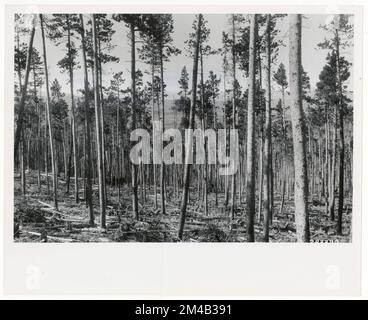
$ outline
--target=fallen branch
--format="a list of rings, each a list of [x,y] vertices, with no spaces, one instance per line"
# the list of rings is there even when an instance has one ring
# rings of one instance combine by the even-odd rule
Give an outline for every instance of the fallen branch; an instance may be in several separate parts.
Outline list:
[[[55,208],[51,205],[47,203],[43,202],[39,200],[37,200],[39,203],[52,209],[55,210]]]
[[[76,242],[76,240],[67,238],[63,238],[54,236],[50,236],[46,235],[47,239],[55,240],[59,241],[68,242]],[[21,232],[23,232],[33,235],[41,237],[41,233],[24,230],[21,230]]]

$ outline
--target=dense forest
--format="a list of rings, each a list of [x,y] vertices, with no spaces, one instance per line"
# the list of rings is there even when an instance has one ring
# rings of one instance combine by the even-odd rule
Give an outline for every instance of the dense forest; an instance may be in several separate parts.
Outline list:
[[[314,43],[317,52],[325,55],[324,65],[320,69],[317,83],[312,83],[302,61],[304,24],[308,18],[299,14],[227,14],[227,25],[222,32],[222,40],[216,47],[210,40],[213,34],[205,14],[187,15],[192,24],[192,29],[182,30],[187,36],[180,47],[175,40],[176,23],[175,14],[16,14],[15,18],[14,49],[14,241],[21,242],[284,242],[351,242],[352,204],[353,106],[351,84],[353,39],[353,16],[340,14],[328,17],[319,30],[325,35],[324,41]],[[152,136],[158,123],[162,130],[176,129],[184,135],[188,129],[212,130],[225,132],[225,142],[231,140],[231,132],[237,132],[237,171],[233,174],[222,174],[223,163],[208,161],[210,154],[217,154],[220,136],[215,138],[215,147],[203,138],[204,163],[198,164],[188,161],[189,149],[198,157],[198,142],[181,145],[183,161],[178,163],[154,162],[131,162],[131,149],[144,139],[132,138],[137,129],[144,129]],[[166,88],[173,83],[166,69],[171,60],[186,56],[190,64],[176,65],[175,95]],[[53,66],[49,61],[56,49],[64,56]],[[128,48],[129,55],[116,55],[116,46]],[[219,57],[222,63],[214,67],[208,62],[211,57]],[[141,146],[141,156],[153,157],[152,151]],[[122,29],[125,36],[117,41],[113,34]],[[172,141],[162,134],[162,149]],[[127,61],[129,68],[120,70],[118,61]],[[281,49],[287,47],[287,54],[280,60]],[[280,22],[288,28],[281,32]],[[224,153],[232,157],[228,146]]]

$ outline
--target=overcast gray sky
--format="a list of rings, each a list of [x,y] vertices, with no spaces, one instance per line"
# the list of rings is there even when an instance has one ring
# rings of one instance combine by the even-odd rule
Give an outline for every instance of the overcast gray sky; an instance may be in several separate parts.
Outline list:
[[[303,20],[302,39],[302,63],[311,80],[311,85],[313,88],[318,80],[318,76],[323,67],[327,53],[326,50],[317,49],[317,44],[322,41],[329,35],[318,27],[330,20],[330,16],[326,15],[305,15]],[[195,16],[188,14],[173,14],[174,24],[173,44],[183,51],[181,55],[171,57],[171,61],[165,64],[165,69],[164,79],[167,86],[167,92],[169,96],[175,95],[178,91],[178,82],[182,68],[185,64],[191,76],[192,66],[193,62],[186,54],[184,42],[188,39],[188,35],[192,30],[192,24]],[[109,83],[111,78],[111,74],[116,72],[123,71],[126,78],[125,86],[129,86],[130,55],[130,46],[127,38],[128,30],[124,24],[115,22],[114,25],[116,32],[113,37],[113,42],[116,46],[110,53],[120,58],[119,63],[109,63],[103,66],[103,76],[105,85]],[[50,82],[57,77],[63,88],[66,93],[69,87],[67,86],[68,76],[64,73],[60,73],[57,63],[65,54],[65,45],[57,46],[51,41],[47,40],[47,50]],[[205,19],[208,21],[208,26],[211,30],[209,43],[212,48],[221,48],[222,32],[231,30],[228,21],[230,15],[210,14],[204,14]],[[281,61],[283,62],[288,72],[288,18],[286,17],[279,21],[277,26],[280,31],[277,37],[283,39],[285,46],[281,47],[276,61],[273,66],[275,70]],[[222,57],[219,55],[214,55],[204,59],[204,71],[206,79],[211,69],[222,78]],[[75,71],[75,86],[76,90],[83,87],[83,73],[81,69]],[[35,36],[35,46],[42,53],[41,36],[38,29]],[[247,85],[247,80],[240,70],[237,73],[239,82],[244,89]],[[352,54],[353,48],[348,49],[350,50],[343,53],[350,62],[352,62]],[[149,67],[143,63],[138,61],[137,67],[143,71],[148,69]],[[90,15],[86,15],[86,22]],[[79,40],[76,42],[79,47]],[[23,40],[27,43],[27,38]],[[352,87],[351,80],[349,86]],[[149,80],[148,77],[144,80]]]

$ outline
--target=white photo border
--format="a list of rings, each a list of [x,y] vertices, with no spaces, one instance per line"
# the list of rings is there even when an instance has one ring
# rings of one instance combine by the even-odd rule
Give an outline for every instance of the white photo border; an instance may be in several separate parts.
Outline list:
[[[4,293],[20,295],[113,295],[142,297],[217,296],[227,297],[246,296],[292,296],[296,295],[327,296],[361,295],[362,204],[363,86],[363,6],[301,6],[297,5],[279,6],[264,5],[192,6],[175,6],[73,5],[39,5],[10,5],[6,6],[5,35],[5,94],[4,114],[9,121],[4,121],[3,188],[3,241]],[[143,13],[159,12],[166,13],[269,13],[273,12],[314,14],[354,13],[354,150],[352,243],[344,243],[188,243],[13,243],[13,121],[14,117],[13,80],[13,38],[14,14],[19,12],[36,13],[78,12],[87,13],[95,12],[108,13],[114,12]]]

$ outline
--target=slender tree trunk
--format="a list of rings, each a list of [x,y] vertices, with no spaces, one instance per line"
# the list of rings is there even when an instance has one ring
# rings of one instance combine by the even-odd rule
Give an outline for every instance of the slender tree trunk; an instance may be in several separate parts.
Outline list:
[[[273,214],[274,200],[274,179],[273,166],[274,168],[273,161],[272,142],[272,136],[271,134],[270,145],[270,180],[269,178],[270,186],[269,188],[270,192],[270,196],[269,194],[270,202],[270,224],[272,225]]]
[[[154,115],[154,75],[154,71],[155,71],[154,67],[154,62],[152,59],[152,64],[151,68],[152,68],[151,72],[152,80],[152,94],[151,101],[152,105],[151,110],[152,116],[152,120],[153,122],[155,118]],[[157,190],[157,186],[156,181],[157,181],[156,176],[156,164],[153,163],[152,165],[153,169],[153,182],[155,201],[155,207],[156,211],[158,207]],[[152,147],[155,148],[155,146]]]
[[[338,84],[339,98],[339,122],[340,128],[339,132],[340,140],[340,146],[339,169],[339,189],[338,206],[338,210],[337,233],[342,236],[342,219],[343,213],[344,191],[344,168],[345,156],[344,121],[344,111],[343,98],[341,78],[340,57],[340,39],[339,34],[336,28],[336,60]]]
[[[118,190],[118,206],[120,209],[121,195],[120,174],[121,169],[120,168],[120,130],[121,132],[120,125],[120,93],[119,80],[121,79],[118,79],[117,96],[118,100],[116,118],[117,116],[116,125],[116,153],[117,171],[116,176],[117,174],[117,179],[115,179],[117,184]]]
[[[271,54],[270,15],[267,15],[267,19],[266,24],[267,24],[266,37],[266,73],[265,96],[266,100],[265,121],[265,131],[264,154],[264,158],[263,163],[264,167],[263,171],[264,177],[264,191],[263,189],[264,199],[263,203],[264,211],[264,232],[263,237],[265,242],[269,242],[269,230],[270,218],[271,214],[270,209],[271,208],[270,203],[271,167],[271,162],[272,160],[270,156],[271,152],[271,69]]]
[[[78,175],[78,154],[77,137],[75,115],[74,89],[73,88],[74,84],[73,65],[73,59],[71,49],[71,30],[70,24],[69,15],[65,15],[67,16],[67,26],[68,30],[67,35],[67,43],[69,62],[69,81],[70,85],[71,103],[71,124],[73,144],[73,158],[74,168],[75,200],[77,204],[79,202],[79,198]]]
[[[45,107],[45,123],[44,142],[44,148],[45,152],[44,157],[45,155],[45,172],[46,178],[47,194],[51,193],[50,192],[49,182],[48,167],[48,141],[47,143],[48,138],[47,133],[48,129],[47,120],[47,111]]]
[[[41,139],[40,135],[41,125],[41,121],[40,106],[39,101],[37,95],[36,73],[36,68],[34,64],[33,67],[33,72],[34,92],[34,99],[36,104],[37,124],[36,131],[37,131],[36,152],[36,159],[37,167],[38,175],[37,173],[38,192],[41,193]]]
[[[200,180],[198,185],[202,184],[203,203],[204,211],[205,215],[208,215],[208,178],[207,155],[207,141],[204,137],[204,147],[205,159],[204,164],[202,167],[203,180]],[[204,133],[205,129],[205,119],[206,115],[204,111],[204,77],[203,62],[203,58],[202,43],[200,43],[200,50],[199,54],[200,58],[200,65],[201,69],[200,74],[201,90],[200,88],[201,95],[200,100],[201,98],[201,105],[202,113],[201,126]]]
[[[37,105],[37,118],[38,116],[37,123],[37,160],[38,178],[38,190],[40,194],[41,192],[41,148],[41,112],[39,102]]]
[[[69,194],[70,184],[71,173],[72,167],[72,145],[73,143],[72,138],[72,134],[70,134],[69,137],[69,146],[68,163],[67,178],[66,185],[67,183],[67,188],[66,193]]]
[[[135,66],[136,68],[135,53],[135,27],[133,22],[130,26],[131,38],[131,80],[132,102],[132,130],[136,130],[136,73]],[[138,197],[137,174],[137,165],[132,164],[132,178],[133,200],[133,214],[136,220],[139,220],[138,203]]]
[[[246,226],[247,232],[247,242],[255,242],[254,227],[255,205],[255,181],[254,158],[254,145],[255,147],[254,135],[255,93],[255,66],[256,44],[256,40],[258,32],[257,21],[258,16],[255,13],[250,16],[250,30],[249,53],[249,68],[248,101],[247,133],[247,168],[246,172],[247,176],[246,187],[246,204],[247,222]]]
[[[186,146],[185,150],[186,154],[185,156],[184,173],[184,187],[182,201],[181,205],[178,235],[179,239],[182,239],[183,235],[185,220],[189,189],[191,164],[190,165],[189,161],[190,150],[192,150],[192,131],[189,131],[189,142]],[[196,103],[197,81],[198,65],[199,47],[201,34],[202,20],[202,14],[199,14],[198,19],[198,23],[197,27],[195,47],[193,61],[192,87],[192,99],[190,109],[189,124],[188,129],[194,130],[195,111]]]
[[[218,206],[218,163],[217,165],[218,141],[217,134],[216,135],[216,162],[214,166],[215,176],[214,189],[215,187],[215,203],[216,209]],[[215,100],[215,95],[213,98],[213,118],[214,128],[217,133],[217,131],[217,116]]]
[[[103,177],[103,184],[104,196],[105,200],[104,205],[106,206],[107,199],[106,174],[107,160],[105,142],[105,134],[104,103],[103,95],[102,80],[102,69],[101,52],[100,29],[100,20],[97,16],[96,32],[97,36],[97,40],[98,60],[98,64],[97,66],[99,82],[100,86],[99,85],[100,103],[101,128],[101,134],[102,156],[102,161],[103,169],[102,173]]]
[[[336,170],[336,157],[337,149],[336,151],[337,137],[337,128],[338,124],[337,106],[334,106],[334,126],[332,142],[332,156],[330,172],[330,178],[329,183],[330,181],[329,196],[329,215],[331,220],[334,221],[335,219],[335,192]]]
[[[25,147],[24,132],[24,128],[22,128],[21,137],[20,150],[20,154],[21,180],[22,194],[24,199],[25,199],[26,193],[26,183],[25,164]]]
[[[29,42],[28,44],[27,55],[25,74],[24,83],[20,88],[21,92],[21,98],[19,104],[17,123],[16,134],[15,132],[14,153],[14,159],[16,159],[16,155],[18,151],[22,128],[23,124],[23,120],[25,103],[27,95],[27,91],[30,69],[31,71],[32,54],[33,48],[33,44],[35,32],[36,16],[34,16],[32,20],[32,25]]]
[[[166,131],[165,130],[165,98],[164,87],[164,83],[163,76],[164,78],[163,61],[163,49],[161,45],[160,50],[160,58],[161,86],[161,90],[162,110],[162,132]],[[165,199],[166,195],[165,194],[165,165],[163,160],[162,159],[161,166],[161,208],[162,212],[161,212],[163,215],[166,214],[166,210]]]
[[[330,167],[329,160],[330,162],[329,149],[329,132],[328,115],[328,111],[326,103],[324,108],[325,114],[325,211],[326,215],[328,215],[329,201],[329,191],[330,171]]]
[[[100,227],[105,230],[106,227],[106,220],[105,201],[105,197],[103,175],[103,162],[102,158],[103,156],[102,143],[101,126],[100,95],[99,89],[98,64],[98,58],[97,37],[95,16],[96,15],[92,14],[92,37],[93,43],[94,65],[93,73],[94,79],[94,97],[95,107],[96,129],[96,134],[97,146],[96,144],[98,163],[98,170],[99,191],[100,213]]]
[[[90,127],[91,123],[89,105],[89,91],[88,74],[86,56],[86,51],[85,32],[84,27],[83,14],[80,14],[81,30],[82,54],[84,77],[85,109],[85,116],[86,138],[86,143],[85,141],[86,149],[86,154],[85,156],[87,161],[86,170],[86,174],[87,182],[85,192],[86,190],[86,202],[88,206],[89,210],[89,221],[90,225],[94,226],[94,217],[92,197],[92,166],[91,143],[91,136]]]
[[[290,104],[292,124],[294,157],[295,183],[295,191],[294,195],[295,207],[295,217],[297,237],[297,242],[310,242],[309,220],[307,198],[308,200],[308,192],[307,169],[305,143],[305,135],[304,118],[302,104],[302,81],[301,44],[301,14],[293,15],[289,15],[289,59],[290,81],[290,96],[291,100]]]
[[[58,210],[58,199],[57,184],[56,159],[54,142],[51,118],[50,105],[50,95],[49,91],[48,70],[47,63],[46,48],[44,31],[43,22],[43,16],[44,15],[40,14],[40,25],[42,38],[43,50],[43,55],[45,75],[46,89],[46,108],[47,120],[49,127],[49,138],[50,142],[51,162],[52,166],[53,184],[53,192],[55,209]]]
[[[235,131],[236,125],[236,68],[235,47],[235,17],[233,13],[232,18],[232,39],[233,43],[232,48],[232,71],[233,81],[232,85],[233,85],[232,107],[232,129],[234,129]],[[234,173],[232,177],[232,189],[231,210],[231,219],[232,221],[235,217],[235,213],[236,193],[236,173]]]
[[[66,121],[64,121],[64,127],[62,129],[62,138],[63,150],[64,168],[64,179],[66,182],[67,178],[68,167],[67,154],[66,140],[65,131],[66,125]]]
[[[282,183],[281,200],[280,211],[279,213],[282,217],[283,213],[284,206],[285,200],[285,194],[287,175],[287,149],[286,145],[287,141],[286,142],[287,137],[286,132],[285,108],[285,89],[286,88],[282,87],[282,109],[281,113],[282,121],[282,128],[283,142],[282,149],[283,147],[282,168]]]
[[[262,124],[261,131],[259,154],[259,190],[258,209],[258,222],[260,223],[262,220],[262,213],[263,193],[263,160],[264,156],[263,147],[263,126]]]

